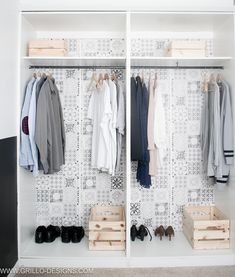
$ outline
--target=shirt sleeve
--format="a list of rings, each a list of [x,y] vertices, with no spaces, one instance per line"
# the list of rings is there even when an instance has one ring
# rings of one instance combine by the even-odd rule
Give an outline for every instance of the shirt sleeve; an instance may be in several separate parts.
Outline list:
[[[123,90],[121,86],[119,86],[119,93],[118,95],[119,99],[118,104],[117,121],[117,128],[119,133],[123,135],[124,135],[125,123],[125,106],[124,95]]]
[[[234,146],[233,127],[233,120],[231,102],[231,98],[229,86],[226,83],[226,94],[225,101],[224,106],[225,104],[224,111],[224,120],[223,139],[223,147],[225,160],[227,165],[233,165],[234,161]]]

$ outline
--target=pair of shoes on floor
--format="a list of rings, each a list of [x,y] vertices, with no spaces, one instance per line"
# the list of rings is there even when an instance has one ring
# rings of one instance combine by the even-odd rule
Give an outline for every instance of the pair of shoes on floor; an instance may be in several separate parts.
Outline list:
[[[144,241],[144,237],[146,237],[149,233],[150,238],[150,242],[152,240],[152,236],[148,228],[144,225],[139,225],[141,226],[137,229],[136,225],[132,225],[130,232],[132,242],[133,240],[134,242],[136,238],[141,239],[139,240]]]
[[[45,242],[49,243],[53,242],[56,238],[60,236],[60,228],[57,226],[49,225],[48,227],[42,226],[38,226],[35,233],[35,242],[37,243],[41,243]]]
[[[168,226],[166,229],[162,226],[164,225],[160,225],[157,229],[156,227],[155,234],[154,232],[155,236],[159,236],[161,241],[162,239],[162,238],[164,235],[170,238],[169,239],[171,242],[171,237],[175,235],[174,230],[172,226]]]
[[[54,241],[57,237],[61,236],[62,243],[63,242],[68,244],[71,240],[73,243],[77,243],[81,241],[85,234],[85,232],[82,226],[77,227],[75,226],[70,226],[68,227],[62,226],[61,229],[57,226],[50,225],[47,227],[41,225],[37,227],[35,234],[35,242],[37,243],[41,243],[45,242],[50,243]]]
[[[85,234],[84,228],[81,226],[71,226],[67,227],[63,226],[61,228],[61,239],[63,243],[69,243],[71,240],[74,243],[79,243],[81,241]]]

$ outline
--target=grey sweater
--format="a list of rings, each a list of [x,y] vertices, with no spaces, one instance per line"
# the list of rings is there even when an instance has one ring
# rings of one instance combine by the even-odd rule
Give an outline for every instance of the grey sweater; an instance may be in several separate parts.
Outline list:
[[[38,99],[37,105],[36,124],[35,140],[39,151],[40,157],[40,161],[42,165],[45,174],[51,174],[59,171],[61,166],[65,163],[65,159],[64,155],[65,151],[65,137],[63,116],[62,111],[60,99],[58,90],[53,80],[48,78],[42,85]]]

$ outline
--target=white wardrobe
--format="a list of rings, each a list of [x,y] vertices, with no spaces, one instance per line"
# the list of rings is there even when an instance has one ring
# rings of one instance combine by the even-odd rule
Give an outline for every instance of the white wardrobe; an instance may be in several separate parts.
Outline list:
[[[19,130],[20,112],[26,83],[35,71],[50,71],[55,78],[59,89],[64,113],[67,145],[66,152],[66,163],[61,172],[50,176],[41,175],[36,178],[31,174],[18,166],[18,253],[19,265],[30,266],[99,267],[157,267],[219,265],[235,265],[235,168],[231,170],[230,182],[222,191],[217,189],[211,181],[206,178],[202,171],[201,164],[199,134],[200,115],[203,96],[201,89],[202,72],[220,72],[232,87],[232,95],[235,90],[235,65],[234,61],[235,39],[235,12],[209,12],[125,11],[54,11],[21,11],[19,17],[20,40],[18,86],[15,95],[17,102],[17,122]],[[130,76],[139,74],[143,75],[146,80],[156,72],[163,88],[167,123],[167,151],[163,168],[159,169],[159,175],[152,180],[151,189],[141,188],[135,179],[136,164],[130,160]],[[125,92],[126,106],[126,133],[123,147],[120,172],[113,177],[90,169],[91,138],[92,126],[87,117],[87,108],[91,93],[87,89],[94,68],[98,72],[115,72]],[[34,231],[38,225],[80,225],[87,226],[90,208],[96,204],[109,205],[124,205],[126,212],[126,251],[89,251],[87,236],[78,244],[63,244],[58,238],[54,243],[37,245],[34,241]],[[206,205],[214,204],[231,219],[231,248],[224,250],[193,250],[182,232],[182,206],[191,204]],[[36,38],[62,38],[66,40],[69,54],[65,57],[27,57],[28,42]],[[180,58],[164,57],[166,46],[172,39],[205,40],[207,54],[206,58]],[[144,224],[152,231],[159,225],[172,225],[176,231],[176,235],[172,241],[157,239],[131,242],[129,230],[133,223]],[[167,66],[188,66],[191,68],[167,68]],[[18,137],[18,149],[21,142]]]

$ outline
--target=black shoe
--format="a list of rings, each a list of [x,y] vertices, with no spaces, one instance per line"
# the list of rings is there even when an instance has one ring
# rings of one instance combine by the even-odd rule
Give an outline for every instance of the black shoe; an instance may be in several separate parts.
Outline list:
[[[54,241],[56,238],[60,236],[60,228],[57,226],[49,225],[46,230],[46,233],[45,242],[49,243]]]
[[[137,236],[138,232],[136,226],[137,225],[132,225],[130,232],[132,242],[133,241],[135,241],[135,239]]]
[[[152,240],[152,236],[149,230],[146,226],[142,225],[140,225],[138,232],[138,233],[137,237],[142,241],[144,241],[144,237],[148,235],[148,233],[150,237],[150,241]]]
[[[84,229],[82,226],[76,227],[77,226],[73,226],[71,230],[71,239],[73,243],[77,243],[81,241],[85,234]]]
[[[61,239],[63,243],[69,243],[71,240],[72,231],[72,227],[71,226],[67,227],[63,226],[61,228]]]
[[[46,236],[46,232],[47,230],[45,226],[38,226],[35,232],[35,242],[38,243],[43,243],[45,240]]]

